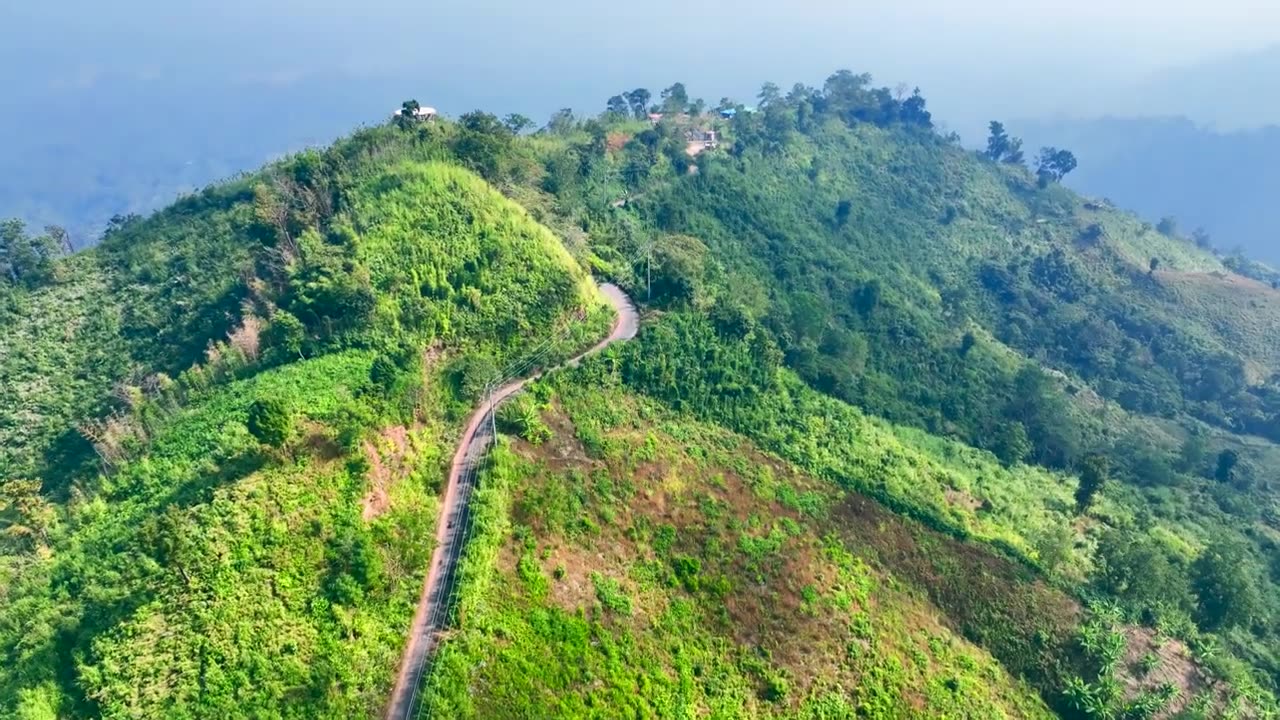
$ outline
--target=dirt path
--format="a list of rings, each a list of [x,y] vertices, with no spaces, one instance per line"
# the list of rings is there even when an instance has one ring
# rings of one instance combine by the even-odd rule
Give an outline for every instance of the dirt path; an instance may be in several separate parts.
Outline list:
[[[386,712],[386,720],[406,720],[416,710],[417,694],[426,665],[440,632],[444,614],[441,610],[463,549],[463,532],[469,519],[469,502],[474,485],[474,474],[467,471],[484,455],[491,437],[490,418],[497,406],[544,373],[540,373],[502,386],[472,414],[461,437],[453,459],[437,525],[436,546],[416,611],[394,690]],[[628,297],[617,286],[602,283],[600,290],[617,312],[617,319],[609,335],[590,349],[566,361],[562,366],[575,366],[584,358],[602,350],[612,343],[632,339],[638,330],[638,314]]]

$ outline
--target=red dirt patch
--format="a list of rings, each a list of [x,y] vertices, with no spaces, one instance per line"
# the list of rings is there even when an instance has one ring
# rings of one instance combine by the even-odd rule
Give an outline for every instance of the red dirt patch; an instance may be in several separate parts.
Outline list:
[[[606,139],[606,146],[609,151],[620,151],[630,140],[632,135],[628,133],[615,131],[607,134]]]
[[[372,488],[362,501],[362,518],[366,521],[373,520],[387,510],[390,502],[389,489],[394,482],[408,474],[407,460],[409,453],[408,430],[405,426],[392,426],[379,433],[377,442],[366,440],[362,445],[363,452],[369,464],[369,480]]]
[[[1154,630],[1140,627],[1128,627],[1123,630],[1127,642],[1125,654],[1118,666],[1117,674],[1124,686],[1126,699],[1132,699],[1142,692],[1154,689],[1166,683],[1178,687],[1179,693],[1166,710],[1155,717],[1160,718],[1173,718],[1206,689],[1211,687],[1212,682],[1195,663],[1189,649],[1179,640],[1158,638]],[[1158,666],[1144,675],[1139,667],[1142,661],[1149,653],[1158,659]]]

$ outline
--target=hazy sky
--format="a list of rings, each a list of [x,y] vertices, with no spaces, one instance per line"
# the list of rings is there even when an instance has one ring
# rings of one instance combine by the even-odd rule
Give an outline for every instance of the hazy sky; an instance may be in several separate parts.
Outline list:
[[[286,83],[329,76],[338,84],[354,76],[375,79],[362,103],[392,103],[409,94],[456,114],[480,105],[496,110],[521,110],[541,117],[558,106],[573,105],[594,111],[616,90],[642,84],[656,89],[678,78],[709,100],[752,93],[762,80],[818,82],[837,67],[871,71],[881,83],[905,81],[921,85],[943,119],[959,123],[1000,113],[1029,114],[1088,103],[1096,95],[1157,69],[1280,43],[1280,3],[1251,0],[1074,0],[1058,2],[999,0],[891,0],[840,2],[829,0],[651,0],[632,4],[577,0],[537,3],[496,0],[413,2],[406,0],[200,0],[39,1],[7,0],[0,10],[0,82],[9,87],[75,89],[121,72],[161,81]]]

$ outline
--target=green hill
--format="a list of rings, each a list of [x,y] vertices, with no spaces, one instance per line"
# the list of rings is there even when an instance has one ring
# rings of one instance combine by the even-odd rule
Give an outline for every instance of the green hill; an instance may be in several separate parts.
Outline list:
[[[52,284],[21,297],[5,368],[24,380],[22,402],[3,408],[16,431],[7,438],[5,541],[0,639],[6,658],[0,681],[5,714],[49,709],[58,716],[153,717],[253,716],[344,717],[376,715],[389,691],[433,539],[437,489],[459,420],[495,369],[574,316],[588,318],[560,351],[570,350],[605,330],[608,313],[583,271],[551,234],[475,176],[454,166],[397,161],[354,181],[329,217],[289,218],[275,237],[257,221],[274,193],[263,186],[317,159],[305,156],[200,198],[200,210],[180,206],[112,234],[101,247],[62,263]],[[290,417],[284,442],[265,445],[252,431],[255,408],[267,401],[282,403]],[[81,444],[93,439],[98,463],[66,463],[54,454],[73,423],[84,423]],[[92,421],[93,407],[115,406],[104,420]],[[158,372],[196,361],[172,379]],[[185,277],[158,274],[164,267],[189,269]]]
[[[673,106],[658,124],[612,111],[587,120],[562,115],[536,135],[518,135],[484,112],[440,122],[394,121],[188,197],[149,218],[119,218],[95,249],[59,258],[57,241],[5,223],[0,290],[0,398],[0,712],[27,717],[374,717],[385,703],[428,558],[445,466],[460,424],[486,384],[512,363],[545,367],[605,333],[609,314],[584,270],[627,287],[646,315],[638,339],[538,385],[503,414],[504,439],[485,474],[454,623],[426,685],[427,699],[448,716],[558,715],[1112,717],[1269,717],[1280,685],[1280,353],[1280,293],[1193,246],[1017,166],[991,162],[936,133],[922,96],[900,97],[846,72],[821,87],[766,93],[759,111],[689,116]]]

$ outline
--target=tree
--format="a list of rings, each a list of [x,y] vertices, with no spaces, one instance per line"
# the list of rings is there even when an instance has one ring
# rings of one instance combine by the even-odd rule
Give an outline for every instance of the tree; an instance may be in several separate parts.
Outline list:
[[[1178,467],[1180,471],[1199,475],[1204,471],[1206,459],[1209,453],[1208,442],[1203,433],[1195,432],[1188,436],[1182,445],[1179,455]]]
[[[1043,147],[1037,160],[1037,176],[1041,187],[1046,187],[1051,182],[1058,182],[1077,167],[1077,161],[1073,153],[1069,151],[1052,147]]]
[[[781,91],[778,85],[772,82],[767,82],[762,85],[758,95],[758,104],[761,109],[766,108],[770,105],[781,101]]]
[[[254,401],[250,408],[247,423],[248,430],[259,442],[278,449],[285,445],[293,431],[294,419],[289,407],[279,398],[267,398]]]
[[[909,98],[901,103],[901,120],[908,125],[913,125],[930,130],[933,126],[931,113],[926,108],[926,101],[917,86]]]
[[[842,199],[837,204],[835,215],[835,224],[837,228],[843,228],[847,223],[851,215],[853,207],[852,201],[847,199]]]
[[[1003,124],[994,120],[989,123],[990,134],[988,139],[987,148],[984,154],[989,160],[1011,164],[1021,164],[1024,159],[1022,149],[1022,140],[1008,135]]]
[[[1212,240],[1210,234],[1202,227],[1197,227],[1192,234],[1192,238],[1197,247],[1206,250],[1212,249]]]
[[[52,245],[58,252],[68,255],[75,253],[75,249],[71,240],[70,235],[66,229],[58,225],[47,225],[45,228],[45,234],[49,238]]]
[[[1178,230],[1177,219],[1171,216],[1163,216],[1158,222],[1155,229],[1161,234],[1171,238],[1176,237]]]
[[[1160,260],[1156,257],[1152,257],[1149,262],[1149,274],[1152,275],[1158,270],[1161,264]]]
[[[644,119],[647,115],[647,107],[652,94],[646,88],[638,88],[628,92],[625,96],[636,119]]]
[[[1023,142],[1021,138],[1011,137],[1009,140],[1009,146],[1002,159],[1005,164],[1016,165],[1021,165],[1024,161],[1025,157],[1022,148]]]
[[[402,108],[397,114],[395,119],[398,127],[403,130],[409,128],[417,118],[417,114],[421,107],[417,100],[411,99],[402,103]]]
[[[684,83],[677,82],[672,85],[661,92],[661,107],[663,112],[670,113],[677,113],[684,112],[687,108],[689,104],[689,99]]]
[[[1081,242],[1088,246],[1092,246],[1096,244],[1102,239],[1105,234],[1105,230],[1100,223],[1091,223],[1081,232],[1080,237]]]
[[[459,132],[454,142],[454,151],[467,166],[491,181],[500,176],[505,165],[509,160],[508,149],[512,141],[512,133],[495,115],[481,111],[473,111],[459,118]]]
[[[571,108],[562,108],[554,113],[551,117],[546,126],[546,130],[550,133],[555,134],[565,134],[572,131],[576,125],[576,120]]]
[[[855,74],[845,68],[830,75],[824,83],[823,92],[823,98],[830,105],[830,109],[838,115],[842,116],[849,112],[854,111],[866,102],[868,93],[866,88],[871,82],[871,76],[865,73]]]
[[[1243,545],[1237,542],[1218,540],[1208,547],[1192,565],[1192,586],[1198,600],[1199,612],[1198,618],[1202,626],[1211,631],[1246,625],[1258,617],[1262,609],[1262,600],[1257,581],[1257,572]]]
[[[60,256],[60,249],[56,240],[49,235],[33,236],[27,233],[25,224],[16,218],[0,222],[0,277],[15,285],[20,285],[30,288],[39,286],[52,279],[53,262]]]
[[[1031,453],[1033,447],[1025,426],[1022,422],[1013,421],[1002,424],[1000,433],[997,438],[993,451],[1005,466],[1013,466],[1023,462]]]
[[[998,121],[992,120],[989,124],[989,134],[985,156],[994,161],[999,161],[1004,158],[1009,149],[1010,143],[1010,139],[1002,123]]]
[[[620,94],[612,96],[608,99],[606,107],[606,114],[620,118],[625,118],[630,114],[631,108],[627,98]]]
[[[1079,472],[1080,476],[1079,484],[1075,493],[1078,514],[1083,514],[1089,510],[1096,501],[1097,495],[1105,485],[1108,479],[1109,467],[1106,458],[1100,455],[1094,454],[1086,457],[1081,464]]]
[[[1101,590],[1123,601],[1135,610],[1154,608],[1160,605],[1188,609],[1191,603],[1188,592],[1188,584],[1184,567],[1173,563],[1163,549],[1143,534],[1125,530],[1109,529],[1100,538],[1096,551],[1093,581]]]
[[[306,333],[305,326],[296,316],[286,310],[278,309],[273,313],[267,334],[268,345],[276,349],[285,356],[290,358],[295,355],[304,360],[303,349]]]
[[[677,235],[668,237],[655,244],[652,260],[652,296],[654,301],[668,305],[694,305],[703,294],[706,258],[710,252],[704,243],[690,236]]]
[[[503,120],[503,124],[513,135],[518,135],[530,127],[534,126],[534,121],[526,116],[519,113],[510,113]]]
[[[1219,454],[1214,474],[1214,478],[1220,482],[1226,483],[1232,480],[1234,476],[1234,471],[1239,461],[1239,456],[1237,452],[1230,449],[1226,449]]]

